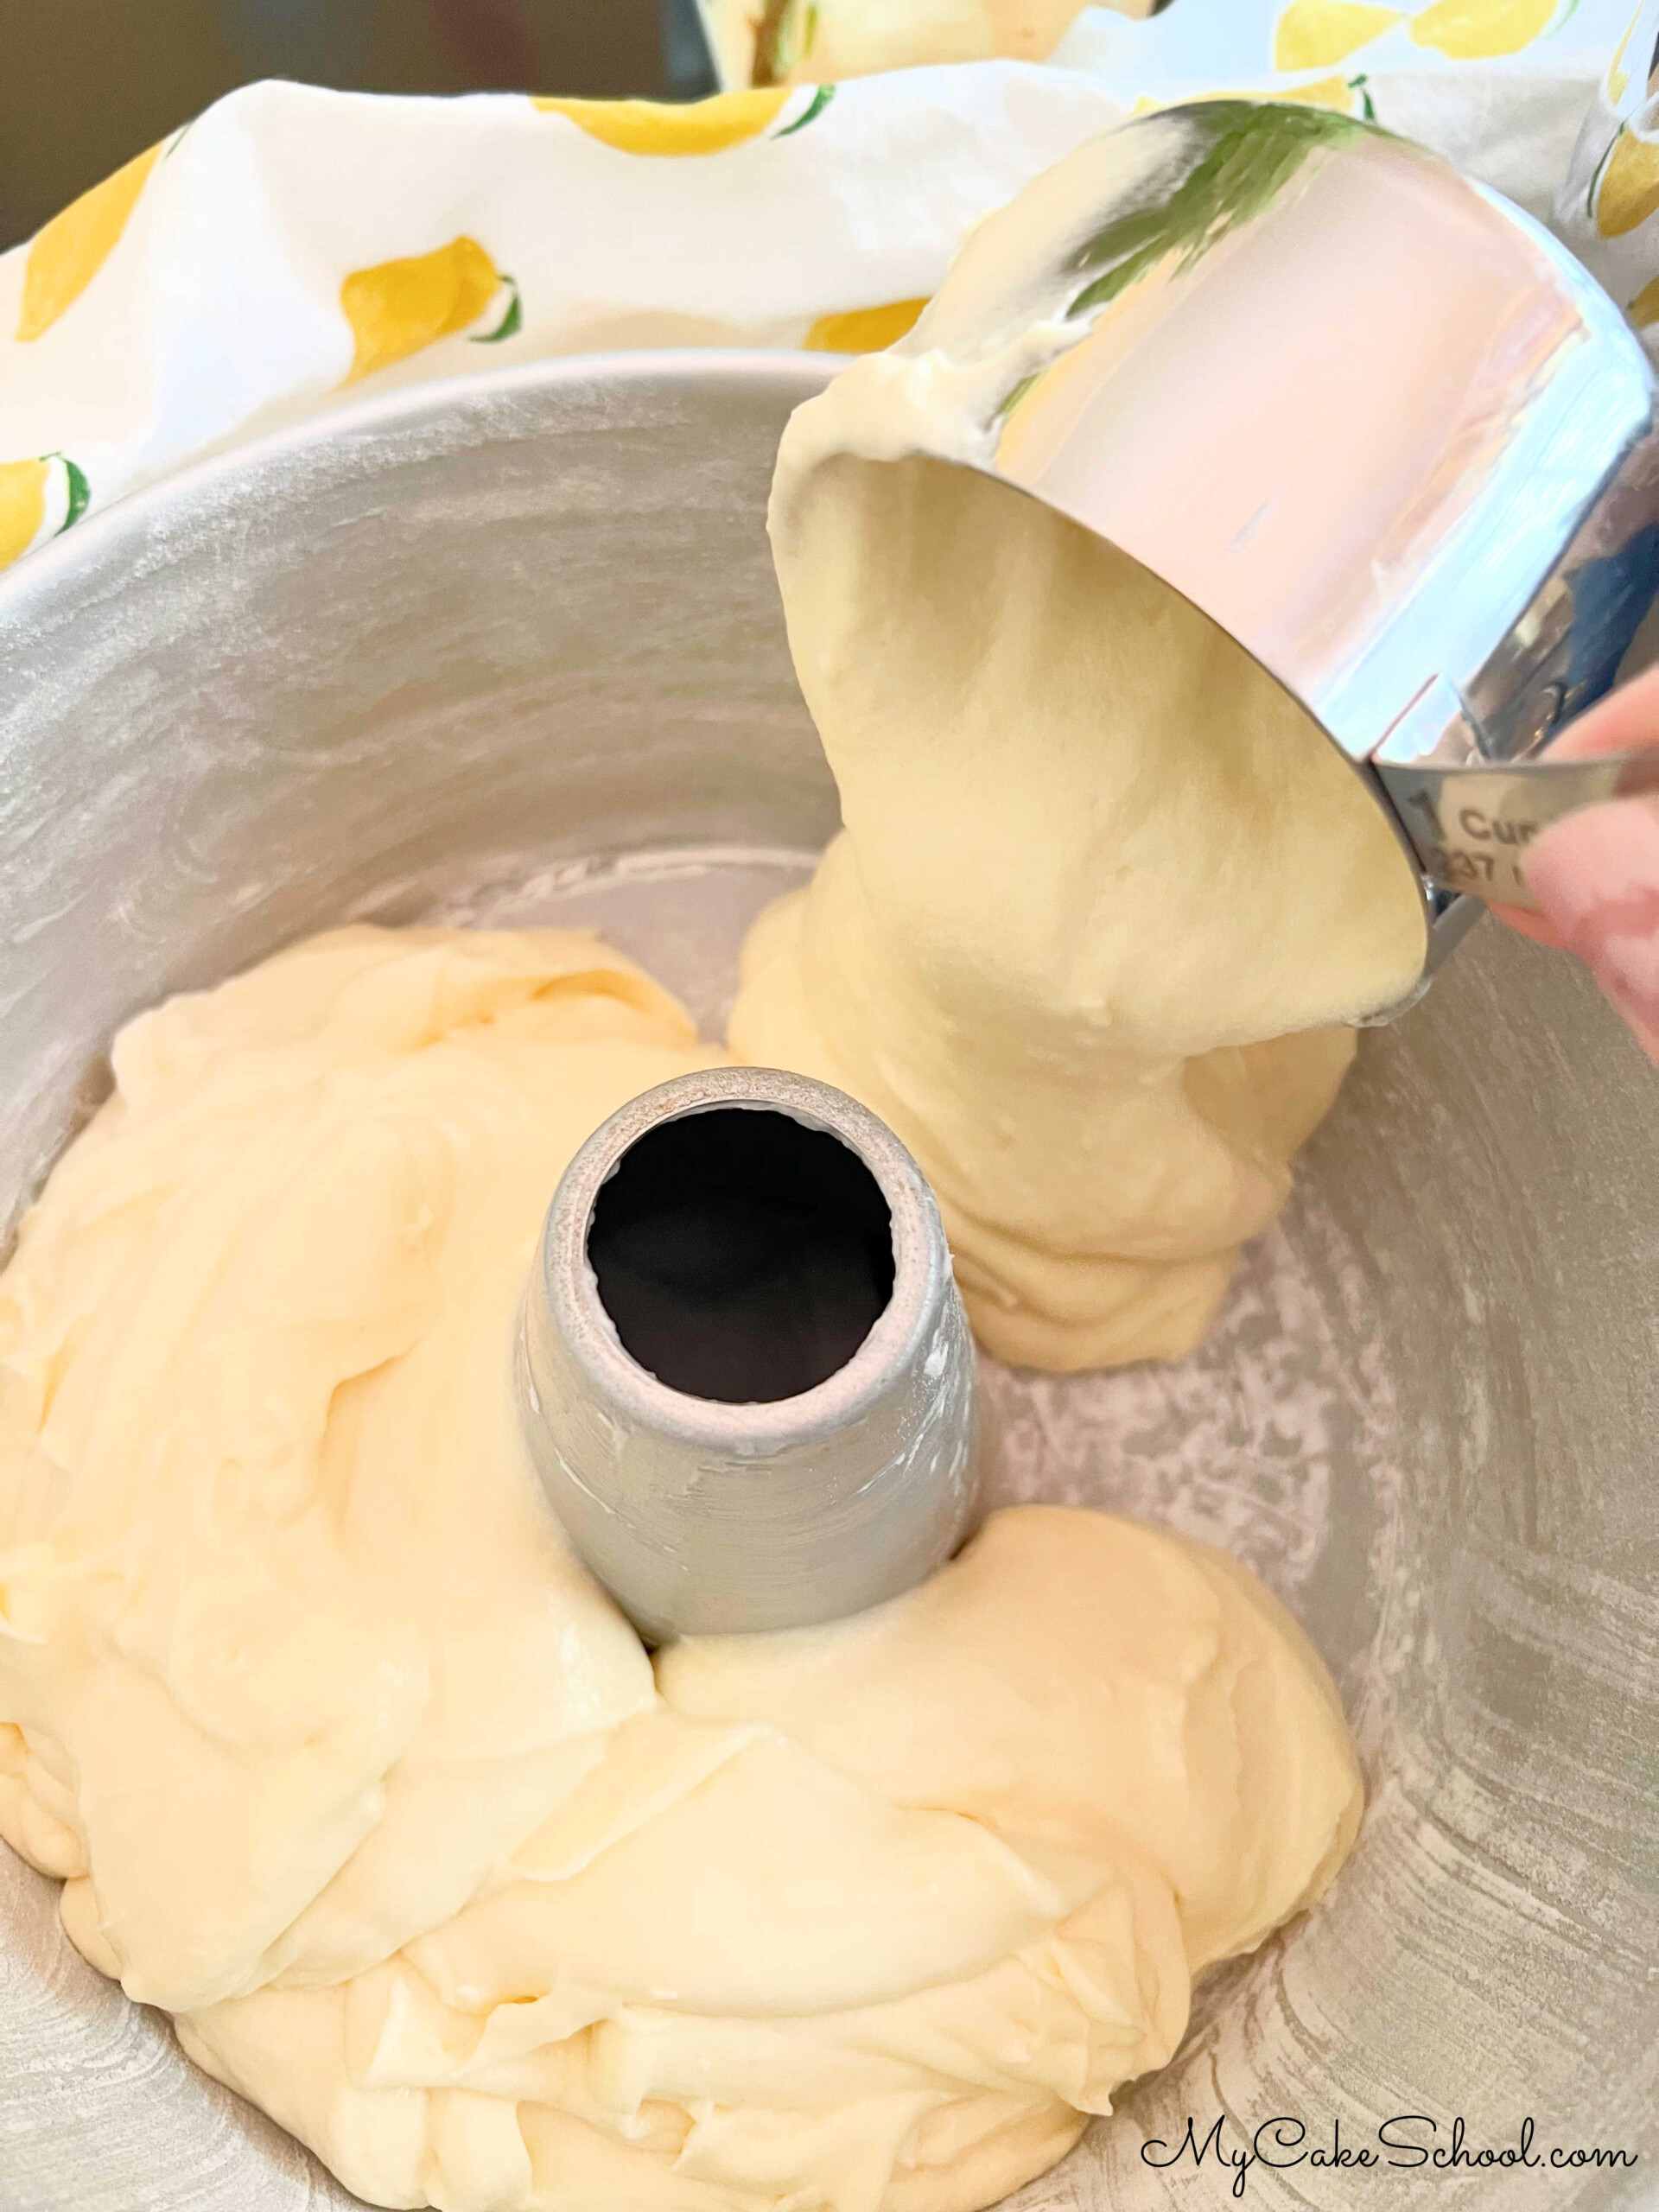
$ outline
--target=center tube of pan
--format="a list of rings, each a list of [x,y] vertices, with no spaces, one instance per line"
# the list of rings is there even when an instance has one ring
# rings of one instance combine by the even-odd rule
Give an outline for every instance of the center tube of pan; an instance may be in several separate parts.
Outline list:
[[[977,1465],[974,1356],[936,1204],[914,1161],[890,1130],[844,1093],[779,1070],[724,1068],[680,1078],[624,1106],[588,1141],[559,1183],[524,1310],[518,1379],[525,1439],[551,1503],[585,1560],[648,1637],[796,1625],[851,1613],[908,1587],[950,1556],[970,1529]]]
[[[894,1276],[891,1211],[869,1166],[839,1138],[776,1109],[722,1106],[658,1122],[626,1152],[598,1192],[587,1251],[601,1301],[629,1357],[674,1391],[721,1403],[776,1402],[823,1384],[856,1354],[891,1300]]]

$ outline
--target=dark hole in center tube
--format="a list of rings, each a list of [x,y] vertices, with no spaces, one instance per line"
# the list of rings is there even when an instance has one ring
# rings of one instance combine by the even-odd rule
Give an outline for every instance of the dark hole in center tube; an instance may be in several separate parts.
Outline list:
[[[876,1180],[859,1157],[836,1138],[771,1108],[721,1107],[668,1121],[632,1145],[599,1191],[587,1247],[601,1299],[631,1357],[675,1391],[725,1402],[774,1402],[816,1387],[847,1364],[890,1300],[894,1277],[891,1215]]]

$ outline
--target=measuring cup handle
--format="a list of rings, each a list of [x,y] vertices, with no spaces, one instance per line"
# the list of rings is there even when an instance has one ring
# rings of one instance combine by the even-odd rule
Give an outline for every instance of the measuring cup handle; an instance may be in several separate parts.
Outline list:
[[[1484,902],[1538,911],[1520,867],[1527,848],[1536,834],[1568,814],[1606,800],[1659,791],[1659,751],[1649,750],[1567,759],[1454,765],[1370,763],[1427,878],[1441,890],[1472,894]]]

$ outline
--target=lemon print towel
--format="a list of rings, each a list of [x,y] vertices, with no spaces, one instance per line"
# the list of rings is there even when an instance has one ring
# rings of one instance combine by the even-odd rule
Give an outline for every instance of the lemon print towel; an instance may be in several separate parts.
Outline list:
[[[476,322],[505,286],[513,294],[508,317],[519,305],[514,280],[500,276],[486,251],[472,237],[460,236],[426,254],[395,259],[347,274],[340,288],[340,305],[353,333],[354,350],[348,381],[355,382]],[[505,334],[501,325],[486,338]]]
[[[1659,209],[1659,141],[1648,136],[1639,125],[1626,124],[1616,133],[1597,179],[1590,210],[1599,233],[1604,239],[1619,238],[1635,231]]]
[[[1560,0],[1435,0],[1410,18],[1410,34],[1414,41],[1457,60],[1484,60],[1522,53],[1547,30],[1560,6]]]
[[[25,343],[39,339],[78,301],[119,242],[151,172],[163,149],[159,143],[85,194],[45,226],[30,245],[25,257],[22,302],[16,330],[16,340]]]
[[[1402,21],[1401,10],[1370,3],[1371,0],[1291,0],[1274,26],[1273,60],[1277,70],[1292,73],[1311,68],[1326,68],[1342,61]]]
[[[677,105],[640,99],[607,101],[575,99],[538,98],[533,103],[539,110],[560,114],[601,143],[624,153],[656,156],[705,156],[760,137],[777,122],[791,95],[784,87],[729,92],[695,102]]]
[[[89,501],[89,488],[84,473],[63,454],[52,454],[0,464],[0,569],[72,524],[85,512]]]
[[[939,7],[886,9],[893,71],[859,76],[859,0],[813,0],[755,84],[751,48],[723,48],[727,88],[689,105],[564,98],[555,88],[440,100],[345,95],[279,81],[243,88],[141,153],[0,259],[0,569],[29,557],[90,514],[212,449],[391,387],[569,351],[694,344],[864,352],[893,344],[920,314],[968,229],[1088,137],[1168,102],[1243,92],[1371,118],[1426,143],[1558,225],[1638,321],[1659,334],[1659,119],[1652,84],[1659,0],[1178,0],[1145,20],[1068,0],[998,0],[972,61]],[[808,82],[808,29],[814,54],[836,66]]]
[[[1597,85],[1554,207],[1554,226],[1630,317],[1655,352],[1659,340],[1659,0],[1631,0],[1627,19]]]

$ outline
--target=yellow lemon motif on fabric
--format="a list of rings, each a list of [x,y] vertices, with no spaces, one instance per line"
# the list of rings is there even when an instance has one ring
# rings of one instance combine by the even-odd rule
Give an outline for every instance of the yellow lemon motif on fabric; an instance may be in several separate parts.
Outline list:
[[[1363,79],[1351,83],[1340,76],[1334,76],[1294,88],[1276,88],[1258,96],[1277,102],[1317,106],[1344,113],[1352,113],[1355,105],[1356,86]]]
[[[564,115],[591,137],[620,151],[644,156],[696,156],[711,154],[761,136],[794,94],[791,87],[781,86],[731,92],[683,105],[639,99],[607,100],[535,97],[536,108]]]
[[[1623,67],[1625,54],[1640,17],[1642,8],[1638,5],[1610,62],[1606,79],[1606,91],[1609,100],[1615,107],[1622,99],[1629,83],[1629,72]]]
[[[1627,312],[1633,323],[1639,328],[1646,328],[1659,321],[1659,277],[1648,283],[1630,304]]]
[[[49,474],[49,463],[41,458],[0,464],[0,569],[4,568],[29,549],[40,531],[45,518],[46,489]]]
[[[0,464],[0,569],[9,565],[35,545],[48,517],[48,504],[59,514],[54,528],[48,535],[60,535],[80,518],[89,505],[90,490],[85,473],[64,454],[55,453]],[[52,491],[54,472],[61,472],[54,495]]]
[[[928,302],[925,296],[820,317],[810,326],[804,341],[806,350],[859,353],[883,350],[909,332]]]
[[[77,199],[38,232],[29,248],[16,339],[24,342],[37,339],[60,318],[88,286],[119,241],[148,178],[164,147],[162,141]]]
[[[1190,96],[1196,101],[1243,100],[1316,106],[1343,113],[1353,113],[1357,94],[1363,97],[1363,76],[1351,81],[1338,75],[1294,87],[1274,86],[1224,89]],[[1147,111],[1164,104],[1147,102]]]
[[[1282,72],[1332,67],[1404,19],[1395,9],[1368,3],[1368,0],[1293,0],[1278,19],[1274,35],[1273,66]]]
[[[1659,208],[1659,143],[1635,137],[1627,126],[1620,132],[1604,166],[1595,206],[1596,226],[1603,238],[1612,238],[1631,232]]]
[[[1557,0],[1435,0],[1435,3],[1412,18],[1409,33],[1414,41],[1457,60],[1493,58],[1520,53],[1545,30],[1556,12]]]
[[[428,254],[391,261],[351,273],[341,284],[340,303],[355,340],[355,353],[346,384],[357,382],[477,321],[503,283],[488,253],[474,238],[462,235]]]

